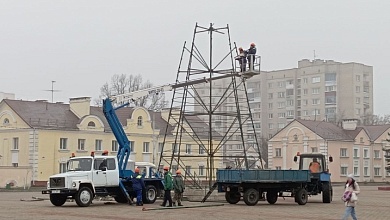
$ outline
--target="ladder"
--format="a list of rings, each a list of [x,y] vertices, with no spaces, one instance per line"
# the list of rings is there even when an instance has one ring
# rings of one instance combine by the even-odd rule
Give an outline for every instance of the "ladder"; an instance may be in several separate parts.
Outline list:
[[[216,188],[217,188],[218,184],[216,181],[205,196],[201,202],[204,203]]]

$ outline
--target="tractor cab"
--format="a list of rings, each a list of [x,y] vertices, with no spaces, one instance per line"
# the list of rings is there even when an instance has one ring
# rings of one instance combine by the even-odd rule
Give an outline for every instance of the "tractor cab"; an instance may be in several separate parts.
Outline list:
[[[326,180],[330,180],[330,176],[327,164],[325,155],[324,155],[320,153],[306,153],[300,154],[299,151],[295,157],[294,155],[294,162],[299,163],[299,170],[309,170],[313,179],[321,179],[322,181]],[[333,159],[330,155],[329,159],[329,162],[333,162]],[[299,161],[298,160],[298,156],[299,157]]]

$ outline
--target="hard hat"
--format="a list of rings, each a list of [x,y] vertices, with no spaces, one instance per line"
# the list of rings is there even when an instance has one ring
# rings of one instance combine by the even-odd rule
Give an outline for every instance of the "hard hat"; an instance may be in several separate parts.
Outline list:
[[[242,50],[244,49],[241,47],[239,47],[240,52]]]
[[[168,168],[170,167],[166,166],[165,165],[164,170],[168,170],[167,171],[170,169]]]
[[[181,172],[182,171],[178,170],[177,169],[176,174],[181,174]]]
[[[108,150],[104,150],[103,154],[104,152],[104,154],[108,154]]]
[[[255,46],[255,43],[252,42],[250,45],[251,46]]]
[[[139,173],[140,171],[138,167],[136,168],[135,169],[135,173]]]

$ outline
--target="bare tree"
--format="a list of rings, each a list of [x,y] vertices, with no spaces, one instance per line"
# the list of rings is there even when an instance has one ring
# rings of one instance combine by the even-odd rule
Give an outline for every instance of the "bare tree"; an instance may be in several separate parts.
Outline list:
[[[100,93],[99,100],[94,100],[95,105],[101,106],[102,102],[102,99],[115,95],[119,94],[123,94],[128,92],[132,92],[153,87],[153,84],[149,80],[144,83],[141,75],[134,75],[116,74],[111,77],[110,84],[106,82],[100,89]],[[163,93],[156,94],[152,93],[145,97],[142,97],[136,100],[134,100],[132,104],[135,106],[141,106],[150,109],[160,109],[165,107],[165,97]]]
[[[362,116],[362,121],[363,125],[381,125],[390,124],[390,115],[382,115],[384,116],[379,115],[375,115],[371,113],[367,113]]]

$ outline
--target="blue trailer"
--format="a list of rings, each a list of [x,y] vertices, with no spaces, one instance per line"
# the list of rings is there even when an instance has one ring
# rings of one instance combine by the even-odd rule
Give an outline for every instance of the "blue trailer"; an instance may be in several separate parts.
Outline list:
[[[322,169],[317,172],[303,169],[297,170],[235,170],[231,169],[219,170],[217,172],[217,182],[218,192],[224,192],[226,201],[231,204],[235,204],[239,202],[242,196],[245,203],[250,206],[253,206],[257,204],[259,200],[266,199],[269,204],[273,204],[277,202],[278,197],[291,197],[295,198],[295,202],[301,205],[305,205],[308,199],[308,195],[316,195],[322,193],[323,201],[325,203],[330,203],[332,199],[332,188],[330,180],[330,174],[325,168],[325,163],[324,156],[320,154],[306,154],[304,155],[300,155],[300,168],[305,168],[302,166],[305,160],[315,158],[315,160],[320,162]]]

